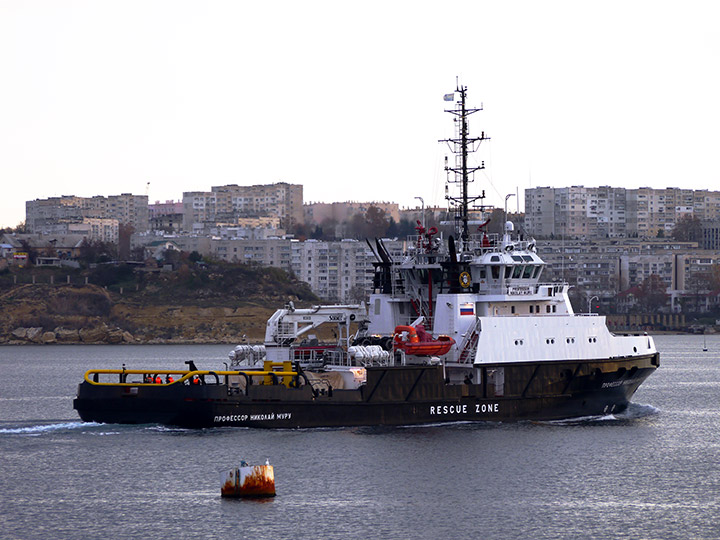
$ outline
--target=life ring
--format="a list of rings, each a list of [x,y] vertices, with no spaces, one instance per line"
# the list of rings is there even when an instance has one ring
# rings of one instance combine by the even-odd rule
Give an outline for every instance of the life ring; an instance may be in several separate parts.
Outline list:
[[[464,288],[468,288],[470,286],[471,282],[471,278],[469,273],[464,271],[464,272],[460,273],[459,277],[459,281],[460,285]]]

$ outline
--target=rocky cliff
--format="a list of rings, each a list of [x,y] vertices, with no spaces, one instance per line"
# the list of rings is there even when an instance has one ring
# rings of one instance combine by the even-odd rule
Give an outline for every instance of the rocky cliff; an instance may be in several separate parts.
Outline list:
[[[250,272],[246,270],[204,274],[175,272],[164,275],[144,276],[124,287],[91,284],[73,285],[58,279],[19,285],[5,285],[0,291],[0,344],[95,343],[238,343],[244,336],[251,341],[263,340],[267,318],[276,310],[291,300],[300,305],[305,300],[316,300],[305,284],[273,272],[269,273],[256,269]]]

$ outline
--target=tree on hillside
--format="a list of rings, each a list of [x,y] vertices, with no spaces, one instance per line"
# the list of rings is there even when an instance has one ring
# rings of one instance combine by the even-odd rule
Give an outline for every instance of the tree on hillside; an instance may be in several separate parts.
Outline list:
[[[358,239],[380,237],[384,237],[388,235],[389,222],[387,214],[384,210],[373,205],[371,205],[364,214],[360,213],[354,214],[346,224],[346,229],[347,235]]]
[[[702,242],[702,225],[700,219],[693,215],[684,215],[677,221],[672,233],[673,240],[687,242]]]
[[[639,285],[639,289],[636,296],[639,304],[642,310],[647,313],[656,313],[667,305],[669,296],[667,293],[667,285],[658,274],[651,274]]]
[[[301,241],[305,241],[306,239],[310,237],[312,230],[311,226],[303,222],[297,222],[292,224],[291,225],[287,232],[293,235]]]
[[[80,246],[78,260],[87,264],[106,262],[113,260],[117,254],[117,247],[114,243],[104,242],[96,239],[91,241],[84,239]]]
[[[0,234],[9,233],[28,233],[25,221],[21,221],[16,227],[12,227],[0,228]]]
[[[33,247],[31,245],[26,239],[21,239],[20,242],[23,251],[27,253],[28,263],[35,264],[38,254],[37,250]]]
[[[119,227],[118,258],[121,260],[127,260],[130,258],[131,248],[131,237],[135,230],[132,224],[121,223]]]

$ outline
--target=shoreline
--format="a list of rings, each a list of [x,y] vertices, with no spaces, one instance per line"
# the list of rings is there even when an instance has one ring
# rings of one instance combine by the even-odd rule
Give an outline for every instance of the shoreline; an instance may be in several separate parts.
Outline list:
[[[260,338],[251,339],[240,337],[236,339],[229,336],[224,336],[219,338],[205,337],[198,337],[190,339],[176,338],[161,339],[157,338],[146,340],[136,338],[116,340],[94,340],[90,341],[74,340],[35,341],[27,339],[11,339],[5,340],[0,336],[0,348],[4,346],[35,346],[58,345],[62,346],[91,345],[129,345],[133,346],[152,345],[222,345],[235,346],[240,344],[261,345],[264,341]],[[704,335],[693,332],[687,331],[649,330],[651,331],[617,331],[612,333],[619,335],[646,335],[650,336],[659,335]],[[716,335],[714,331],[708,335]]]

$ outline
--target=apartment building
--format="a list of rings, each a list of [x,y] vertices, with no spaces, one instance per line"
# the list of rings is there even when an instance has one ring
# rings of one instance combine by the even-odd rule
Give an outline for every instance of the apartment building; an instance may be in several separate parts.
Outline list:
[[[525,229],[531,232],[535,235],[541,238],[549,238],[555,235],[555,188],[545,187],[539,187],[525,190]]]
[[[373,265],[374,256],[366,243],[353,240],[334,241],[330,242],[313,240],[293,243],[293,271],[298,278],[308,283],[315,294],[328,301],[349,302],[356,302],[363,299],[372,289]]]
[[[720,220],[720,192],[674,188],[657,189],[646,187],[635,189],[618,188],[607,186],[586,188],[582,186],[574,186],[567,188],[540,187],[525,190],[525,228],[529,233],[542,238],[558,237],[594,239],[632,237],[653,238],[670,236],[678,220],[687,215],[693,216],[705,222],[716,222]]]
[[[291,260],[292,256],[291,240],[280,238],[271,238],[258,240],[235,238],[211,238],[210,243],[210,255],[218,259],[235,262],[264,265],[283,269],[288,271],[292,270]]]
[[[118,224],[131,225],[137,233],[149,230],[148,200],[146,195],[121,194],[112,196],[77,197],[73,195],[26,201],[26,226],[30,232],[40,233],[60,224],[81,223],[86,219],[97,219],[116,220]]]
[[[183,192],[183,229],[187,232],[199,232],[209,225],[237,223],[238,218],[270,216],[278,218],[284,228],[289,228],[293,223],[303,222],[303,186],[284,183],[247,186],[229,185],[212,187],[210,192]]]
[[[658,276],[666,286],[670,300],[667,309],[677,313],[685,309],[702,311],[708,309],[716,297],[709,294],[717,283],[720,254],[717,250],[702,250],[696,242],[669,242],[664,239],[644,239],[628,238],[621,239],[577,240],[547,240],[538,242],[538,251],[547,265],[543,276],[544,280],[564,280],[572,285],[571,294],[600,297],[600,303],[611,306],[617,294],[636,288],[652,275]]]

